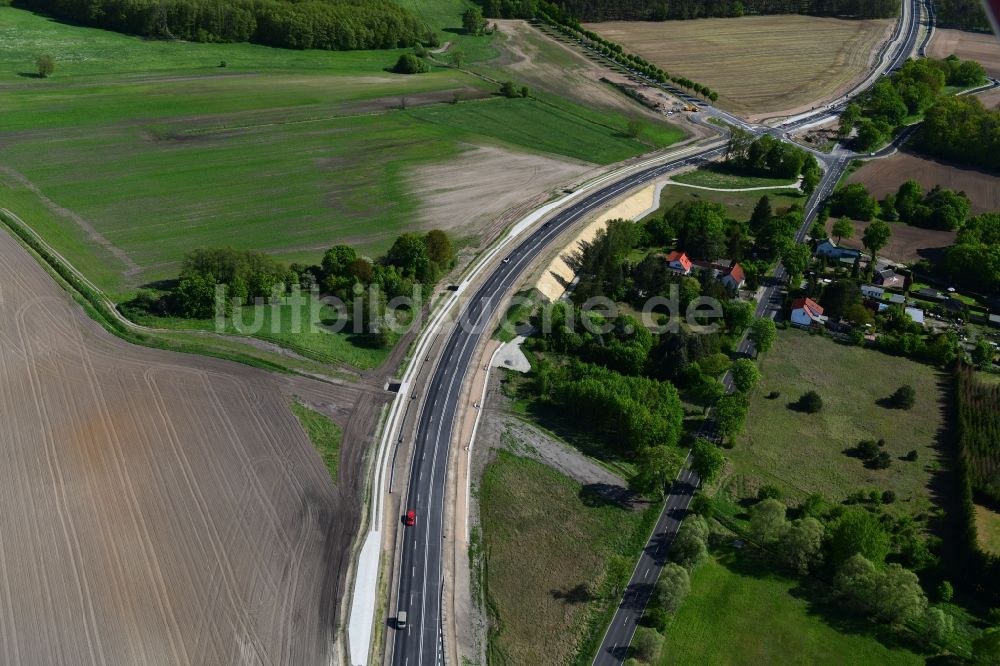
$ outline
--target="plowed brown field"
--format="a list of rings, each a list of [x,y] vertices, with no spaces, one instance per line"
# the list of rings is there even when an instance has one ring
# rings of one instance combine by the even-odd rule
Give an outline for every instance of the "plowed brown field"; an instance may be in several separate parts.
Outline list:
[[[337,599],[342,593],[348,549],[359,519],[357,462],[372,431],[379,393],[271,375],[227,362],[134,347],[107,334],[89,319],[16,242],[0,231],[0,487],[0,663],[13,664],[326,664],[331,654]],[[336,489],[287,403],[292,392],[345,426],[340,478]]]

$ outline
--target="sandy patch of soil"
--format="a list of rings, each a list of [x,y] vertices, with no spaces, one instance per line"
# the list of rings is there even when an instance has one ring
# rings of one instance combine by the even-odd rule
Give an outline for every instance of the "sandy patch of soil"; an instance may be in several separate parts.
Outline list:
[[[418,224],[421,229],[440,228],[465,238],[489,236],[488,229],[497,216],[508,209],[540,195],[545,198],[560,185],[570,182],[593,170],[593,166],[576,161],[514,151],[494,146],[470,146],[466,152],[446,162],[427,165],[418,169],[411,178],[411,187],[421,202]]]
[[[116,339],[92,322],[11,237],[0,234],[0,394],[0,445],[5,463],[0,469],[5,509],[0,515],[2,582],[0,589],[0,660],[4,663],[140,664],[271,663],[327,663],[352,540],[359,522],[360,460],[371,439],[382,396],[374,391],[273,375],[229,362],[135,347]],[[295,394],[345,427],[340,473],[336,487],[287,404]]]
[[[656,194],[657,186],[653,182],[604,212],[577,233],[551,261],[544,269],[534,287],[548,299],[554,301],[561,297],[576,275],[569,263],[570,258],[579,248],[582,243],[591,242],[611,219],[636,219],[650,209],[656,206]]]

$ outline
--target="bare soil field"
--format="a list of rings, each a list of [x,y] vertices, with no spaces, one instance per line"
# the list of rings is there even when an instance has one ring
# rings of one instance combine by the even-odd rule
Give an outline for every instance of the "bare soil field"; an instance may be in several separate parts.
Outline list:
[[[588,24],[588,28],[640,55],[674,75],[682,75],[710,87],[720,94],[720,106],[738,113],[756,115],[797,110],[801,107],[836,97],[863,76],[882,41],[888,37],[892,24],[890,20],[856,21],[788,15],[733,18],[713,18],[685,21],[649,22],[611,22]]]
[[[973,215],[985,212],[1000,211],[1000,179],[997,175],[945,163],[904,152],[899,152],[891,157],[868,162],[849,177],[847,183],[862,183],[879,199],[889,192],[895,192],[904,181],[911,179],[916,180],[927,190],[938,184],[946,188],[965,192],[969,196]]]
[[[494,146],[470,146],[465,152],[446,162],[426,165],[415,170],[411,186],[421,203],[418,221],[422,228],[441,228],[459,237],[481,235],[484,228],[506,210],[518,205],[531,195],[539,194],[544,197],[558,186],[571,181],[595,169],[592,165],[568,159],[562,159],[524,152],[517,152]]]
[[[1000,89],[994,89],[987,92],[977,95],[985,107],[992,109],[1000,108]]]
[[[374,391],[269,374],[224,361],[134,347],[113,337],[91,321],[26,252],[5,233],[0,233],[0,441],[6,463],[0,469],[4,509],[0,518],[0,662],[11,664],[327,664],[331,658],[338,600],[343,595],[349,546],[359,521],[359,463],[372,434],[382,395]],[[345,428],[336,488],[288,404],[292,395]]]
[[[980,62],[989,74],[1000,77],[1000,44],[995,36],[950,29],[936,29],[928,48],[928,55],[937,58],[943,58],[953,54],[964,60],[969,59]]]
[[[942,249],[954,244],[957,232],[925,229],[900,223],[890,223],[891,237],[888,245],[879,252],[879,256],[901,263],[906,263],[936,256]],[[843,238],[841,244],[846,247],[857,249],[867,256],[867,250],[863,249],[861,239],[862,235],[869,222],[852,221],[854,228],[854,237],[850,239]],[[832,227],[835,219],[831,219],[827,225],[827,232],[832,234]]]

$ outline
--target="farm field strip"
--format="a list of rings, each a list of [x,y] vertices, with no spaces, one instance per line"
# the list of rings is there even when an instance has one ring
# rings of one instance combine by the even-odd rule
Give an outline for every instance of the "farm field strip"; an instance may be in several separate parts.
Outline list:
[[[688,21],[642,22],[609,22],[590,24],[586,27],[670,72],[688,77],[719,92],[721,107],[734,112],[757,115],[782,111],[808,110],[808,104],[835,97],[864,75],[878,44],[889,36],[894,22],[887,20],[856,21],[789,15],[785,16],[751,16],[739,18],[711,18]]]
[[[335,491],[321,461],[287,404],[291,389],[305,396],[354,433],[344,448],[356,449],[360,443],[351,414],[360,394],[352,388],[320,385],[298,378],[277,378],[235,364],[132,347],[110,336],[88,318],[12,238],[0,233],[0,307],[8,313],[0,327],[0,406],[4,414],[0,440],[10,464],[0,470],[7,508],[2,519],[5,538],[0,547],[0,596],[7,611],[0,614],[0,655],[9,663],[223,663],[240,654],[254,662],[297,663],[325,661],[333,628],[335,602],[358,517],[356,471],[340,476],[346,487]],[[359,453],[343,454],[355,465]]]

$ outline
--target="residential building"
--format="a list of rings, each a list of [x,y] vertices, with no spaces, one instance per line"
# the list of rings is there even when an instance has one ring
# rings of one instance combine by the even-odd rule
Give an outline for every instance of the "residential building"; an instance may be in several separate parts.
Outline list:
[[[864,298],[874,300],[882,300],[885,293],[885,289],[877,286],[862,284],[860,289]]]
[[[799,298],[792,303],[791,310],[791,321],[793,325],[808,328],[815,326],[823,326],[827,320],[827,317],[823,315],[824,309],[810,298]]]
[[[670,269],[686,275],[690,274],[693,266],[693,263],[686,253],[681,251],[672,251],[666,258],[666,260]]]
[[[731,266],[723,271],[721,275],[721,280],[723,284],[730,288],[737,290],[741,289],[746,282],[744,270],[738,263],[734,261]]]
[[[905,284],[905,278],[897,274],[892,268],[884,268],[875,272],[873,279],[875,284],[886,288],[902,288]]]
[[[920,309],[913,307],[905,307],[905,313],[916,323],[922,325],[924,324],[924,311]]]
[[[815,251],[815,255],[837,260],[846,259],[853,260],[861,255],[858,250],[842,247],[836,244],[833,240],[828,238],[817,245]]]

